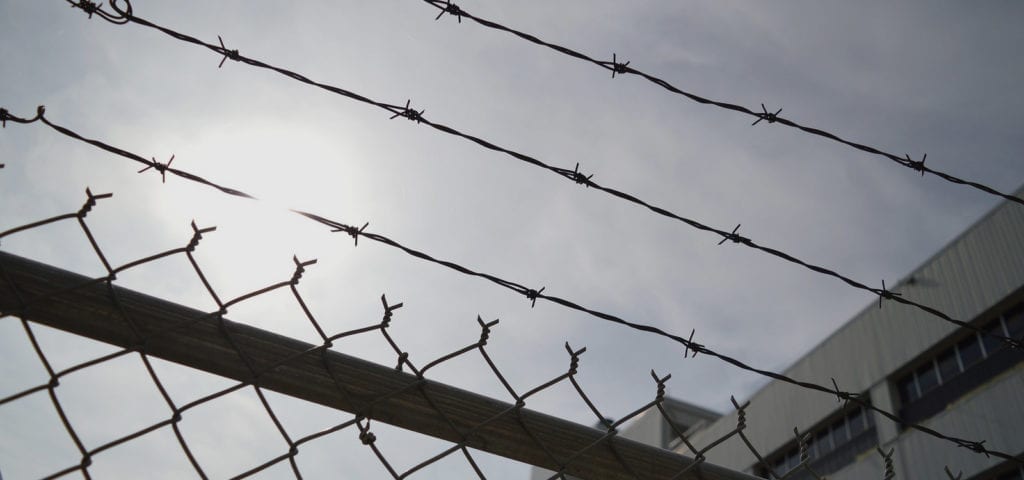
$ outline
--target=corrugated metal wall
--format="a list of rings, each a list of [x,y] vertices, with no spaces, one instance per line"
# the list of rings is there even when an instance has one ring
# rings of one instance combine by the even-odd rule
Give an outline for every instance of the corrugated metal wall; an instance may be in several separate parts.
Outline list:
[[[970,321],[989,311],[1024,287],[1024,207],[1003,203],[892,289],[905,297],[939,309],[958,319]],[[871,392],[874,404],[891,412],[895,408],[886,389],[889,376],[954,332],[955,326],[910,307],[886,301],[881,310],[873,303],[785,372],[789,376],[830,386],[833,377],[844,391]],[[1024,370],[1020,365],[957,403],[951,409],[926,421],[927,425],[968,438],[988,439],[987,447],[1017,453],[1024,451]],[[793,439],[793,428],[808,429],[842,406],[833,398],[773,381],[753,396],[748,411],[746,433],[762,454],[769,454]],[[998,462],[952,446],[952,452],[938,441],[916,433],[900,433],[889,422],[876,417],[880,439],[896,447],[899,478],[938,478],[946,464],[964,471],[966,477]],[[730,441],[708,452],[710,462],[737,469],[747,469],[756,461],[740,441]],[[720,437],[735,427],[736,415],[732,412],[693,437],[698,447]],[[831,477],[838,479],[862,478],[866,465],[855,464]],[[877,464],[868,477],[880,475]],[[878,464],[876,456],[861,461]]]

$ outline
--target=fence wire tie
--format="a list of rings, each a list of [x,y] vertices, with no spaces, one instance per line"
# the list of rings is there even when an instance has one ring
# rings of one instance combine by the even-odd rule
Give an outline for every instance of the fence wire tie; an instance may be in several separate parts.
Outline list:
[[[477,321],[481,328],[481,333],[478,345],[480,347],[486,346],[490,334],[491,328],[495,326],[499,323],[499,318],[489,322],[484,322],[478,314]]]
[[[6,121],[8,120],[9,116],[9,111],[5,108],[0,108],[0,128],[5,128],[6,126]]]
[[[592,174],[588,176],[580,172],[579,169],[580,164],[577,162],[571,177],[577,184],[585,185],[589,188],[591,184],[591,179],[594,175]]]
[[[603,66],[604,66],[612,71],[612,78],[615,78],[616,74],[622,74],[631,73],[633,69],[627,68],[630,62],[628,61],[621,63],[617,61],[617,54],[613,52],[613,58],[611,62],[598,62]]]
[[[745,410],[750,404],[749,400],[742,405],[737,402],[734,396],[730,396],[730,400],[737,412],[737,432],[740,432],[744,430],[746,426]]]
[[[531,308],[535,307],[536,301],[545,289],[547,287],[543,287],[539,290],[529,289],[526,290],[525,295],[527,299],[531,301]]]
[[[757,113],[758,119],[750,125],[755,126],[763,120],[767,121],[768,124],[775,123],[778,119],[778,114],[782,112],[782,108],[778,109],[776,112],[772,113],[769,112],[763,102],[761,105],[762,109],[762,113]]]
[[[699,351],[705,347],[700,344],[693,341],[693,338],[695,334],[695,329],[691,329],[691,333],[688,339],[684,345],[685,347],[684,354],[684,358],[695,358]],[[690,353],[692,349],[692,356]]]
[[[411,107],[411,99],[406,102],[405,107],[395,106],[391,106],[391,111],[401,109],[388,119],[394,119],[398,117],[403,117],[408,119],[417,123],[421,123],[425,109],[423,110],[417,111]]]
[[[382,318],[382,327],[387,327],[391,321],[394,311],[402,307],[404,305],[401,302],[394,305],[389,305],[386,299],[385,294],[382,294],[381,299],[385,312]]]
[[[566,350],[570,355],[570,365],[568,373],[570,376],[574,376],[578,371],[579,359],[582,354],[586,352],[587,348],[583,347],[580,349],[574,351],[571,347],[567,341],[564,346]]]
[[[731,233],[725,233],[719,232],[720,235],[722,235],[722,241],[717,244],[721,245],[727,242],[731,242],[734,244],[745,244],[746,242],[750,242],[750,238],[744,236],[735,232],[739,231],[739,227],[743,224],[737,223],[735,228],[733,228]]]
[[[409,352],[403,351],[398,354],[397,363],[395,369],[399,371],[403,371],[403,365],[407,363],[409,356]],[[422,374],[419,374],[420,378],[422,378]]]
[[[86,189],[87,199],[81,208],[77,213],[77,217],[83,220],[96,204],[98,200],[113,197],[112,193],[99,194],[97,195],[92,193],[88,186]]]
[[[195,220],[192,220],[191,227],[193,231],[193,235],[185,249],[185,251],[189,253],[193,252],[198,245],[204,234],[216,231],[217,226],[202,228],[197,227]]]
[[[435,19],[435,21],[440,19],[445,13],[456,16],[460,24],[463,12],[458,5],[454,4],[449,0],[446,0],[444,6],[440,12]]]
[[[376,440],[376,435],[369,431],[370,426],[370,422],[368,418],[364,428],[360,423],[357,422],[360,432],[359,439],[363,444],[368,446],[372,446]]]
[[[175,157],[173,153],[169,160],[166,164],[158,162],[155,157],[151,157],[153,161],[148,165],[136,173],[142,173],[151,169],[153,169],[160,173],[161,177],[162,183],[165,183],[166,179],[166,172],[170,167]]]
[[[673,375],[669,374],[663,378],[659,378],[655,371],[652,369],[650,373],[652,377],[656,383],[657,389],[655,400],[656,402],[660,403],[663,399],[665,395],[666,385],[667,381],[672,378],[670,377]]]
[[[963,474],[962,470],[955,475],[952,473],[948,466],[944,466],[944,470],[947,476],[948,476],[950,480],[961,480]]]
[[[294,286],[298,284],[305,270],[305,267],[307,267],[317,263],[317,259],[313,259],[308,261],[302,262],[298,260],[297,256],[293,255],[293,261],[296,266],[296,268],[290,281],[290,285]]]
[[[239,61],[239,50],[235,49],[231,50],[227,49],[221,37],[218,34],[218,38],[220,45],[220,51],[224,56],[217,68],[221,68],[225,62],[229,58],[234,61]]]
[[[806,432],[802,435],[799,431],[795,426],[793,430],[798,444],[800,459],[800,463],[803,464],[807,462],[809,458],[808,445],[808,440],[811,436],[810,432]]]
[[[922,177],[923,177],[926,171],[925,162],[927,157],[927,153],[923,155],[922,160],[918,161],[912,160],[909,154],[905,154],[906,158],[906,164],[908,167],[920,172]]]
[[[882,456],[884,465],[884,469],[883,480],[889,480],[895,477],[895,471],[892,456],[894,452],[894,448],[889,448],[888,454],[879,447],[876,447],[876,451]]]
[[[351,236],[354,240],[355,246],[358,246],[358,238],[368,226],[369,222],[366,222],[362,227],[358,228],[354,227],[355,226],[341,225],[340,227],[332,229],[332,232],[344,232]]]
[[[885,299],[891,300],[897,297],[903,296],[901,295],[903,294],[890,291],[886,288],[884,278],[882,281],[882,288],[876,291],[879,296],[879,308],[882,309],[882,300]]]

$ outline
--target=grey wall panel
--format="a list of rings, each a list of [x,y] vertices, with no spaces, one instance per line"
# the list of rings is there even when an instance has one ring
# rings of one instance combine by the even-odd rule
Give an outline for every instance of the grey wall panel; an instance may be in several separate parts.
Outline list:
[[[937,308],[960,320],[969,321],[988,311],[1024,285],[1024,207],[1004,203],[901,281],[891,288],[906,298]],[[866,391],[888,380],[889,376],[954,332],[956,327],[917,309],[888,301],[879,309],[875,300],[845,325],[785,371],[788,376],[829,386],[834,377],[842,390],[857,392]],[[747,411],[747,435],[762,454],[769,454],[793,439],[792,428],[808,429],[837,410],[841,405],[826,394],[811,392],[774,380],[755,394]],[[749,468],[752,462],[745,446],[738,442],[729,442],[712,450],[708,455],[711,462],[739,469]],[[691,437],[697,447],[706,445],[726,434],[737,425],[734,411]],[[1011,401],[1011,396],[990,398],[996,402]],[[970,432],[956,425],[951,432]],[[1009,405],[1024,405],[1019,398]],[[894,410],[891,403],[879,407]]]
[[[985,447],[1015,454],[1024,453],[1024,379],[1024,363],[949,406],[947,410],[926,421],[929,427],[945,432],[955,432],[959,436],[974,439],[986,440]],[[976,474],[1001,463],[1002,459],[986,457],[915,431],[906,431],[893,444],[897,452],[897,461],[907,464],[907,474],[901,478],[913,480],[920,479],[943,478],[942,470],[947,464],[954,473],[960,470],[964,472],[964,478],[969,478]]]

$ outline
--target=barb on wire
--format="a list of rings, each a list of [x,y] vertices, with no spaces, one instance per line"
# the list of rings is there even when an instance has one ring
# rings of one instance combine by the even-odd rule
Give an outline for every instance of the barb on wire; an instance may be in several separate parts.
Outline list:
[[[237,60],[255,67],[271,70],[293,79],[363,103],[376,106],[392,113],[392,119],[402,116],[431,127],[439,131],[468,140],[490,150],[503,153],[519,160],[571,179],[564,174],[568,170],[549,165],[536,158],[499,146],[481,138],[467,134],[448,126],[427,120],[421,116],[426,110],[418,111],[410,108],[410,101],[403,107],[380,102],[338,87],[314,81],[298,73],[238,54]],[[850,286],[878,295],[878,290],[833,270],[801,260],[792,255],[770,247],[759,245],[750,239],[736,235],[736,228],[730,233],[682,216],[617,189],[603,186],[589,179],[587,185],[603,192],[645,208],[654,213],[686,224],[699,230],[713,233],[736,242],[821,274],[833,277]],[[1024,344],[1015,339],[983,331],[978,327],[957,319],[935,308],[910,300],[890,295],[889,299],[917,308],[952,324],[986,335],[995,337],[1012,348],[1024,349]],[[196,38],[147,21],[128,13],[125,18],[134,23],[158,30],[178,40],[207,48],[220,54],[224,54],[224,48],[208,44]],[[776,122],[787,123],[785,119],[773,117]],[[39,114],[39,118],[52,127],[56,128]],[[1019,203],[1024,204],[1024,200],[1008,196]],[[115,0],[110,4],[120,13]],[[57,129],[70,137],[77,135]],[[145,159],[136,158],[128,157],[149,164]],[[764,112],[756,115],[768,115],[767,108]],[[242,192],[228,192],[237,195]],[[630,73],[640,73],[631,69]]]
[[[218,40],[220,44],[220,49],[224,56],[218,66],[218,69],[222,67],[226,60],[230,59],[234,61],[239,61],[240,57],[239,50],[237,49],[227,49],[220,35],[217,36]]]
[[[882,281],[882,288],[875,290],[879,298],[878,304],[880,310],[882,307],[882,303],[883,299],[890,300],[894,300],[902,296],[902,294],[888,290],[886,287],[884,279]]]
[[[451,0],[446,0],[441,10],[435,18],[435,21],[440,19],[446,13],[457,17],[459,23],[461,24],[463,12],[459,6],[455,4],[451,3]]]
[[[703,345],[700,344],[693,341],[693,338],[695,333],[695,329],[691,329],[691,332],[684,348],[684,358],[690,357],[691,358],[695,358],[700,350],[703,349]],[[692,351],[692,355],[690,355],[691,349]]]
[[[571,174],[572,180],[579,184],[584,185],[589,188],[592,184],[591,180],[595,174],[586,175],[579,171],[579,167],[580,165],[578,161],[575,167]]]
[[[398,106],[390,106],[389,110],[396,112],[389,119],[394,119],[398,117],[403,117],[409,120],[414,121],[417,123],[421,123],[424,119],[422,115],[425,113],[425,109],[418,111],[410,107],[411,101],[408,99],[404,107]]]
[[[361,237],[396,248],[412,256],[450,269],[466,275],[482,278],[494,284],[524,295],[535,305],[537,299],[541,298],[566,308],[578,311],[603,320],[670,339],[688,349],[714,357],[737,368],[807,389],[833,395],[838,394],[834,389],[820,384],[798,380],[785,375],[754,367],[742,361],[653,326],[633,322],[621,317],[593,309],[563,298],[543,293],[545,289],[535,290],[522,285],[487,273],[479,272],[450,261],[438,259],[426,253],[413,249],[383,235],[364,231],[368,224],[358,228],[311,213],[297,210],[291,211],[330,228],[334,231],[344,231],[356,238]],[[981,442],[976,442],[947,435],[925,426],[904,421],[898,415],[879,408],[846,392],[852,402],[874,411],[899,424],[968,448],[975,452],[994,455],[1007,459],[1015,459],[1007,453],[986,449]],[[95,140],[87,139],[68,129],[52,123],[40,116],[40,121],[63,134],[91,144],[107,151],[146,164],[150,163],[142,157]],[[225,193],[245,198],[256,199],[247,193],[220,185],[178,170],[167,169],[173,174],[216,188]],[[890,293],[891,299],[904,303],[918,305]],[[963,323],[977,332],[980,328]],[[982,332],[993,337],[1004,338],[987,332]],[[920,307],[932,311],[942,313],[928,307]],[[743,244],[753,244],[748,240],[744,240]],[[872,289],[877,295],[879,290]]]
[[[740,235],[737,233],[742,224],[738,224],[731,232],[727,233],[721,233],[723,238],[717,245],[722,245],[727,241],[731,241],[735,243],[748,243],[749,239]]]
[[[987,457],[990,457],[989,452],[984,445],[987,441],[986,440],[978,441],[960,440],[962,441],[956,442],[960,448],[965,448],[975,453],[983,454]]]
[[[152,159],[152,163],[141,169],[137,173],[142,173],[151,169],[153,169],[161,175],[161,179],[162,183],[166,183],[166,173],[175,158],[173,154],[170,158],[167,163],[161,163],[156,160],[154,156]]]
[[[628,67],[630,61],[622,62],[617,61],[617,54],[613,53],[613,57],[612,61],[608,62],[600,62],[600,65],[612,71],[612,79],[618,74],[622,74],[631,73],[634,71]]]
[[[952,473],[948,466],[944,466],[944,471],[950,480],[961,480],[963,473],[964,472],[960,471],[955,475]]]
[[[776,112],[772,113],[768,111],[763,102],[761,105],[762,113],[757,114],[757,119],[750,125],[755,126],[763,120],[770,124],[772,124],[778,121],[778,116],[781,112],[783,108],[779,108]]]
[[[526,298],[531,301],[531,308],[535,307],[536,301],[542,294],[546,287],[543,287],[538,290],[530,289],[526,289],[525,294]]]
[[[353,226],[340,226],[333,229],[332,232],[343,232],[351,236],[354,240],[354,245],[358,247],[358,241],[359,237],[365,230],[368,226],[370,222],[366,222],[363,226],[358,228]]]
[[[920,172],[922,177],[923,177],[927,170],[925,162],[927,158],[927,153],[923,155],[922,160],[918,161],[912,160],[909,154],[906,154],[906,160],[905,164],[909,167],[915,170]]]
[[[846,145],[866,153],[886,158],[896,163],[924,173],[930,173],[950,183],[967,186],[988,194],[1000,197],[1023,206],[1024,199],[1012,195],[978,182],[968,180],[937,170],[925,167],[923,163],[919,165],[909,164],[902,157],[871,146],[846,139],[823,129],[800,124],[792,120],[780,117],[781,109],[772,114],[762,105],[762,110],[758,111],[740,105],[708,98],[686,91],[659,77],[624,65],[621,70],[615,67],[616,59],[612,63],[594,58],[577,50],[543,40],[536,36],[508,26],[464,12],[462,16],[484,27],[510,34],[533,44],[550,49],[563,55],[587,62],[603,68],[612,70],[614,78],[615,73],[631,73],[637,75],[669,92],[683,97],[694,102],[756,117],[755,125],[762,120],[766,120],[770,123],[778,123],[812,135]],[[421,0],[435,8],[444,9],[444,3],[438,0]]]

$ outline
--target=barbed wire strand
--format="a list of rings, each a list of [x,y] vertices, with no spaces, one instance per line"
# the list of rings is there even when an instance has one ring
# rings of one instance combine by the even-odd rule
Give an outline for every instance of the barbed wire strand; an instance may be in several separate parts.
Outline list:
[[[467,134],[449,126],[431,121],[422,116],[425,111],[412,109],[408,100],[404,106],[380,102],[342,88],[318,82],[292,71],[241,55],[237,50],[228,50],[220,40],[220,45],[208,44],[196,38],[134,16],[130,1],[124,0],[127,6],[125,10],[119,9],[117,1],[111,1],[111,6],[126,23],[134,23],[155,29],[179,40],[207,48],[229,59],[260,68],[271,70],[306,84],[392,112],[391,118],[403,117],[421,124],[427,125],[439,131],[468,140],[490,150],[500,152],[524,162],[549,171],[574,182],[598,190],[647,209],[655,214],[681,222],[699,230],[716,234],[722,238],[719,244],[729,241],[760,251],[823,275],[837,279],[850,286],[873,294],[879,297],[916,308],[955,325],[999,340],[1012,348],[1024,349],[1024,342],[982,329],[969,323],[957,319],[935,308],[907,299],[885,288],[873,287],[831,269],[808,262],[777,249],[757,244],[752,239],[738,234],[736,229],[729,231],[709,226],[643,200],[633,195],[614,188],[601,185],[579,171],[579,164],[572,170],[552,166],[536,158],[492,143],[484,139]],[[163,175],[170,165],[146,161],[146,165],[155,168]],[[80,4],[93,5],[85,1],[64,0],[73,6],[83,8]],[[8,120],[17,121],[14,116],[8,114]]]
[[[384,235],[366,231],[368,223],[362,227],[356,227],[312,213],[299,210],[291,211],[328,227],[334,232],[343,232],[353,237],[356,241],[361,237],[398,249],[411,256],[442,266],[468,276],[478,277],[522,295],[533,302],[540,299],[601,319],[637,330],[647,332],[672,340],[684,346],[687,352],[702,353],[716,358],[740,369],[803,388],[833,395],[842,400],[855,403],[872,410],[901,425],[956,444],[974,452],[1024,463],[1024,461],[1006,453],[988,449],[984,445],[984,441],[974,441],[944,434],[928,427],[904,421],[896,415],[862,400],[859,394],[840,390],[835,384],[831,387],[795,379],[782,374],[757,368],[730,356],[716,352],[697,342],[650,325],[635,323],[618,316],[587,307],[565,298],[543,293],[544,288],[537,290],[491,274],[477,271],[451,261],[440,259],[402,244]],[[45,110],[40,106],[34,119],[11,118],[19,123],[30,123],[40,121],[66,136],[85,142],[104,150],[146,165],[154,163],[141,156],[96,140],[86,138],[71,130],[51,122],[44,117]],[[252,200],[256,197],[236,189],[224,187],[206,179],[178,169],[161,166],[166,172],[216,189],[224,193]],[[894,294],[890,293],[886,299],[900,299]]]
[[[925,165],[926,155],[919,161],[911,159],[909,155],[902,156],[887,152],[871,146],[848,140],[822,129],[803,125],[789,119],[779,116],[780,109],[772,114],[762,103],[760,111],[735,104],[711,99],[683,90],[663,79],[630,66],[628,62],[619,62],[615,54],[611,62],[597,59],[576,50],[543,40],[535,36],[484,18],[476,16],[447,0],[421,0],[441,11],[436,20],[446,13],[457,16],[460,22],[465,18],[485,27],[503,32],[570,57],[590,63],[606,70],[611,71],[613,75],[634,74],[670,92],[681,96],[700,104],[709,105],[755,117],[755,125],[763,121],[785,125],[813,135],[837,142],[867,153],[883,157],[903,166],[918,172],[931,174],[951,183],[968,186],[988,194],[1000,197],[1015,203],[1024,205],[1024,200],[1018,197],[977,182],[966,180]]]

